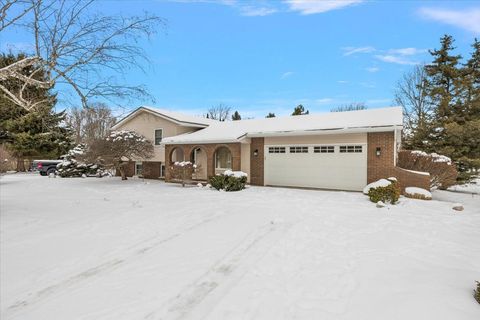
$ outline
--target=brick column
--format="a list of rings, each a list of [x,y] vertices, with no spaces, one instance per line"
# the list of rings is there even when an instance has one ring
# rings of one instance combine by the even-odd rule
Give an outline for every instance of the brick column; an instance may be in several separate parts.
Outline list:
[[[264,138],[262,137],[260,138],[252,138],[250,148],[250,183],[253,185],[264,186]],[[259,154],[255,155],[254,154],[256,150]]]

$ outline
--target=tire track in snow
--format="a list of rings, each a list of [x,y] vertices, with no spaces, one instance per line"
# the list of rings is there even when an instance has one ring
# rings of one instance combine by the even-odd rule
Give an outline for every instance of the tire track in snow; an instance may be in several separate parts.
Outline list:
[[[121,258],[114,258],[96,266],[83,271],[73,276],[33,293],[29,293],[25,298],[17,301],[8,307],[6,308],[5,317],[8,318],[13,316],[17,313],[35,304],[75,285],[95,277],[112,271],[122,266],[129,261],[143,255],[159,246],[179,237],[188,232],[204,225],[208,223],[222,218],[226,216],[225,214],[220,214],[205,219],[184,229],[180,232],[174,234],[157,241],[151,241],[158,238],[155,236],[139,242],[128,249],[133,250],[133,252],[125,257]],[[144,243],[151,243],[138,249],[135,249]]]
[[[200,304],[206,300],[212,300],[212,304],[218,303],[224,295],[226,291],[228,291],[249,271],[249,265],[248,261],[257,261],[263,257],[271,247],[270,244],[278,238],[278,235],[282,234],[292,227],[294,223],[283,224],[277,228],[277,225],[270,223],[261,227],[254,232],[249,234],[238,244],[231,249],[220,259],[210,267],[208,271],[182,290],[173,298],[160,310],[151,312],[144,317],[144,319],[156,319],[159,317],[158,312],[166,313],[165,317],[160,316],[161,319],[184,319],[188,317],[195,308],[196,310],[195,319],[204,318],[199,314],[203,313],[207,314],[211,308],[201,311],[198,310]],[[241,264],[241,260],[247,260],[247,263]],[[216,291],[222,291],[215,298]]]

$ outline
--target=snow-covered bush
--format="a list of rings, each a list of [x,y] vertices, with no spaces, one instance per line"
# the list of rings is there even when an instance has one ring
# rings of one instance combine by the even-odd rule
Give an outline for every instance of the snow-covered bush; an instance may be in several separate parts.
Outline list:
[[[226,170],[224,173],[211,177],[209,181],[210,185],[217,190],[233,191],[237,191],[245,189],[245,186],[247,182],[247,174],[241,171],[236,171]]]
[[[384,203],[389,203],[394,204],[398,201],[400,194],[400,189],[396,180],[381,179],[368,185],[364,188],[364,193],[366,192],[368,194],[369,198],[372,202],[377,203],[380,201]]]
[[[57,174],[61,177],[72,177],[93,176],[102,177],[109,174],[104,170],[102,165],[98,163],[86,163],[82,161],[82,157],[86,151],[86,147],[84,144],[80,144],[68,151],[68,153],[62,156],[63,161],[57,165]]]
[[[409,198],[419,199],[426,200],[430,200],[432,199],[432,195],[429,191],[422,188],[414,187],[406,187],[405,190],[404,195]]]
[[[474,297],[479,304],[480,304],[480,282],[477,281],[477,287],[475,291],[474,289]]]
[[[414,171],[427,172],[430,174],[430,188],[436,188],[445,189],[455,184],[458,174],[456,167],[448,157],[434,153],[428,154],[422,151],[413,151],[403,150],[398,153],[398,166],[405,169]]]
[[[183,161],[181,162],[175,162],[171,167],[171,171],[172,179],[175,181],[179,181],[182,183],[182,187],[184,187],[186,183],[192,181],[192,177],[193,175],[199,167],[195,164],[189,161]]]

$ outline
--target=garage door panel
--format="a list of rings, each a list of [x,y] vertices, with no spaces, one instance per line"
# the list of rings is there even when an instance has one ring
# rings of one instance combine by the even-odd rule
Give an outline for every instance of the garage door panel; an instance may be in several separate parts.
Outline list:
[[[286,152],[277,154],[273,153],[268,153],[268,146],[266,146],[265,155],[265,184],[270,185],[283,186],[306,187],[348,190],[362,190],[366,183],[367,177],[367,167],[366,146],[364,145],[361,153],[340,153],[338,145],[333,153],[313,153],[313,146],[309,146],[308,153],[289,153],[289,146],[285,146]]]

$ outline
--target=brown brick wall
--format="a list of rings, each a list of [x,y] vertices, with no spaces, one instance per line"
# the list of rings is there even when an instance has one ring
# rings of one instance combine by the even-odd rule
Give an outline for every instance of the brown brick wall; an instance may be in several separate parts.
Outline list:
[[[250,148],[250,184],[255,185],[264,186],[264,137],[260,138],[252,138]],[[254,153],[257,149],[258,154],[256,157]]]
[[[158,179],[160,176],[160,170],[161,162],[157,162],[147,161],[149,162],[144,161],[143,163],[142,161],[143,169],[143,174],[144,178],[151,179]]]
[[[171,155],[175,148],[179,148],[183,149],[185,161],[189,161],[192,150],[196,148],[200,148],[206,152],[207,156],[207,177],[215,176],[215,161],[214,156],[217,149],[221,147],[227,147],[230,151],[232,155],[232,170],[236,171],[241,170],[241,148],[240,143],[229,143],[227,144],[192,144],[178,145],[170,144],[165,146],[165,166],[166,170],[165,179],[167,181],[171,181],[171,175],[170,168],[172,164],[170,160],[171,159]]]
[[[368,150],[367,156],[368,162],[367,167],[367,181],[370,183],[383,178],[396,177],[403,192],[405,188],[410,186],[423,188],[429,190],[430,179],[429,175],[425,175],[419,174],[394,166],[394,150],[395,146],[394,141],[394,132],[376,132],[374,133],[368,133]],[[381,147],[381,155],[377,157],[376,152],[377,147]]]
[[[125,172],[127,177],[133,177],[135,172],[135,162],[131,161],[125,166]],[[118,170],[115,171],[116,176],[120,176],[120,171]]]

